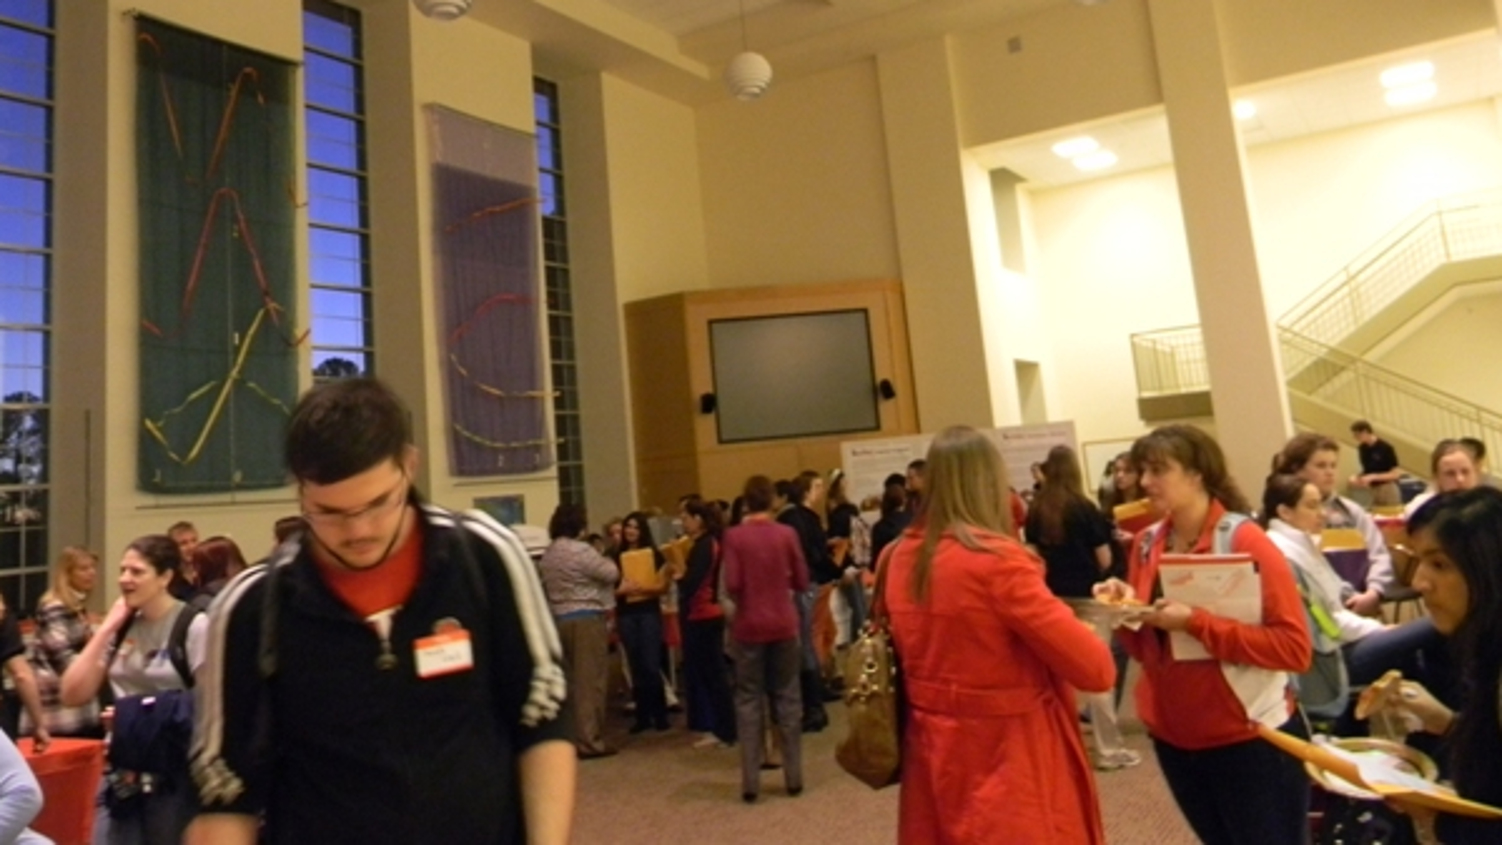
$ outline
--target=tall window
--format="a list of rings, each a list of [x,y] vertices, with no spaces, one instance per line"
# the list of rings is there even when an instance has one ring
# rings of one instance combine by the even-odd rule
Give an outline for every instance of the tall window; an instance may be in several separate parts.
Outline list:
[[[49,477],[47,472],[48,422],[50,403],[50,319],[53,92],[52,74],[54,50],[53,3],[47,0],[0,4],[0,591],[7,607],[28,615],[47,586],[48,568]]]
[[[372,335],[363,74],[359,12],[324,0],[304,0],[305,82],[311,277],[311,340],[315,380],[373,373]]]
[[[572,299],[569,264],[557,85],[544,79],[534,79],[534,93],[544,256],[544,270],[547,301],[552,383],[557,395],[555,402],[556,453],[560,502],[584,505],[584,476]]]

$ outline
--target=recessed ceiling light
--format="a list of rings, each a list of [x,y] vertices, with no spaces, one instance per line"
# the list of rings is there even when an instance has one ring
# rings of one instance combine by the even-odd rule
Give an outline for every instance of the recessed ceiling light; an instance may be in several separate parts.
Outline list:
[[[1233,102],[1233,114],[1236,120],[1248,120],[1256,116],[1258,112],[1255,103],[1249,100],[1241,99]]]
[[[1431,80],[1434,74],[1434,67],[1431,61],[1421,61],[1392,67],[1382,72],[1380,76],[1381,83],[1385,88],[1394,89]]]
[[[1385,99],[1388,105],[1394,107],[1401,107],[1413,105],[1432,99],[1437,94],[1437,85],[1433,82],[1422,82],[1390,89],[1385,94]]]
[[[1088,172],[1108,168],[1117,163],[1118,157],[1109,150],[1099,150],[1072,158],[1074,164],[1079,170]]]
[[[1059,142],[1053,145],[1052,150],[1059,157],[1071,159],[1094,152],[1099,149],[1100,145],[1096,140],[1088,136],[1077,136]]]

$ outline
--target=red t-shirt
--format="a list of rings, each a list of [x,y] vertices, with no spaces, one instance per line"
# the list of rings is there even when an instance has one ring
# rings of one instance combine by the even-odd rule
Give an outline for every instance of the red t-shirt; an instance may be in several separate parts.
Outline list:
[[[315,551],[314,557],[323,580],[337,598],[362,619],[405,604],[415,588],[420,576],[422,544],[421,519],[413,518],[413,527],[405,541],[383,562],[367,569],[354,570],[324,559]]]

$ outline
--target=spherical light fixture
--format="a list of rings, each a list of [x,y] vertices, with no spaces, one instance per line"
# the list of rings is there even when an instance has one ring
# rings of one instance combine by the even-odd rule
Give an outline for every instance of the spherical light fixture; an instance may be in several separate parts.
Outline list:
[[[423,15],[441,21],[452,21],[468,13],[473,5],[473,0],[413,0],[414,4]]]
[[[764,94],[772,82],[773,73],[771,65],[765,57],[755,52],[746,51],[736,55],[725,68],[724,79],[731,94],[743,101],[755,100]]]

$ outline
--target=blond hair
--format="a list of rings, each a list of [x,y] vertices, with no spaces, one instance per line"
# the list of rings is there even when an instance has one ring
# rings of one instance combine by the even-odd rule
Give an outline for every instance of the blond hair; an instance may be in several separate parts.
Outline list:
[[[933,441],[928,451],[923,512],[919,519],[923,524],[923,540],[910,582],[911,594],[920,602],[927,597],[930,585],[933,559],[941,538],[947,533],[968,550],[992,551],[976,537],[975,530],[996,535],[1008,535],[1012,530],[1005,465],[997,448],[988,436],[968,426],[953,426],[942,431]]]
[[[50,580],[50,589],[40,597],[38,604],[38,608],[54,602],[60,603],[70,610],[83,613],[87,596],[73,587],[71,579],[74,570],[83,562],[92,562],[98,567],[98,556],[85,548],[74,546],[69,546],[64,548],[53,568]]]

